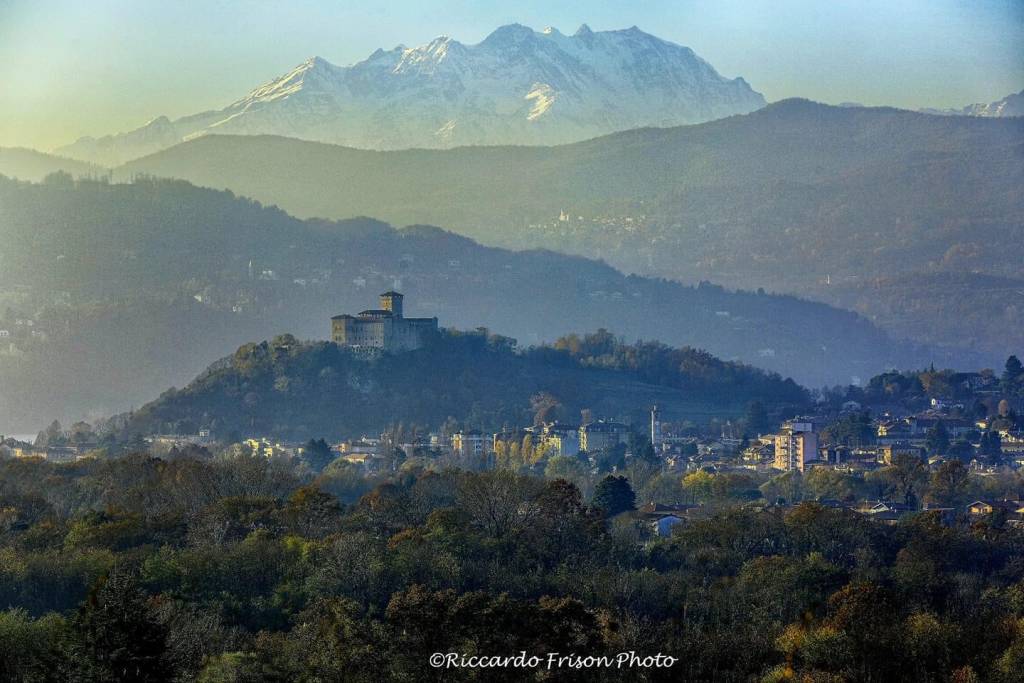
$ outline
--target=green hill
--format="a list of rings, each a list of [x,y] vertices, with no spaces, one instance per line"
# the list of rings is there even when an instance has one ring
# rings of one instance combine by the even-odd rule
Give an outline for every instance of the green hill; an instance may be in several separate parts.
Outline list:
[[[300,343],[288,334],[265,343],[244,345],[181,390],[171,390],[131,415],[122,430],[125,434],[158,432],[191,433],[204,427],[224,436],[233,432],[301,439],[324,435],[333,438],[377,432],[400,422],[431,428],[451,417],[468,426],[496,429],[505,424],[531,424],[530,397],[546,392],[559,401],[563,418],[578,419],[580,409],[591,409],[595,415],[617,417],[644,413],[653,403],[678,419],[706,420],[710,415],[740,415],[749,401],[759,400],[770,406],[805,404],[807,396],[795,383],[740,364],[724,362],[702,351],[670,348],[657,343],[623,344],[604,332],[516,352],[508,339],[480,333],[462,334],[445,331],[421,350],[366,361],[358,360],[347,351],[329,342]]]

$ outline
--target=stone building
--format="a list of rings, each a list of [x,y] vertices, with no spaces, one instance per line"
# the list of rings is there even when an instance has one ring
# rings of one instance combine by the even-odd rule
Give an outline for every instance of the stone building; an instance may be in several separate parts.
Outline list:
[[[429,336],[438,333],[438,318],[406,318],[403,314],[403,295],[397,292],[389,291],[380,295],[380,308],[364,310],[357,315],[340,315],[332,318],[332,340],[340,346],[347,347],[367,355],[371,355],[383,352],[398,352],[409,351],[422,347]]]
[[[619,444],[628,442],[631,429],[628,425],[616,422],[597,421],[583,425],[579,429],[579,448],[585,452],[591,453],[609,448]]]

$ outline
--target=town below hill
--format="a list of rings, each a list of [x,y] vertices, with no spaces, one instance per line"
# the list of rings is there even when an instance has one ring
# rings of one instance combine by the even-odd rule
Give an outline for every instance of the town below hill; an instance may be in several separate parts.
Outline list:
[[[333,343],[301,344],[288,336],[244,347],[185,389],[107,425],[51,425],[30,445],[0,438],[0,556],[14,559],[0,566],[0,638],[21,638],[0,662],[3,674],[55,666],[109,681],[109,645],[93,650],[97,632],[118,645],[117,657],[155,681],[172,669],[188,680],[348,678],[430,680],[432,652],[512,647],[529,651],[646,652],[652,628],[685,677],[700,680],[786,680],[795,668],[806,679],[919,681],[913,671],[934,679],[1014,681],[1020,670],[1024,506],[1023,365],[1011,356],[1000,373],[928,370],[878,375],[863,386],[806,394],[790,383],[687,350],[619,343],[603,332],[516,354],[509,339],[481,333],[446,335],[403,353],[366,354]],[[293,421],[289,401],[309,412],[305,425],[327,418],[351,431],[348,436],[291,443],[259,434],[274,411]],[[755,397],[738,415],[694,421],[673,397],[690,395],[724,406]],[[401,409],[380,432],[355,431]],[[459,372],[454,359],[465,359],[486,386]],[[603,396],[610,398],[573,416],[569,409]],[[196,429],[196,434],[144,432],[144,428]],[[495,619],[518,625],[493,638]],[[390,396],[386,407],[365,399],[376,393]],[[465,418],[437,418],[460,405]],[[823,658],[818,643],[837,643]],[[522,420],[495,427],[507,415]]]
[[[885,512],[892,521],[923,506],[966,504],[965,498],[1020,498],[1024,463],[1024,366],[1012,355],[1001,372],[929,370],[878,374],[865,385],[808,392],[789,381],[697,351],[649,343],[627,344],[606,332],[562,338],[552,344],[517,351],[515,341],[482,330],[470,333],[431,331],[412,349],[372,352],[351,343],[300,343],[291,335],[244,346],[180,390],[170,390],[139,410],[93,424],[78,423],[66,431],[55,422],[30,445],[7,440],[0,453],[16,458],[42,458],[55,462],[114,457],[139,450],[172,459],[226,452],[299,463],[317,473],[327,467],[350,467],[368,477],[383,476],[409,467],[512,470],[566,478],[588,493],[605,474],[627,472],[645,502],[696,506],[721,498],[779,504],[816,500],[868,513]],[[865,499],[883,507],[866,510]]]

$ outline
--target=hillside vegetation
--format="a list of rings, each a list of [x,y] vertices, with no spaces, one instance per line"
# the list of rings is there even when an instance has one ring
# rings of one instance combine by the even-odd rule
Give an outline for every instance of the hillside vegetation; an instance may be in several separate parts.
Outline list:
[[[2,432],[34,431],[53,417],[73,421],[89,408],[95,417],[136,407],[168,386],[182,386],[211,362],[248,341],[290,332],[302,339],[325,339],[331,315],[373,307],[378,293],[395,287],[406,293],[409,315],[438,316],[441,325],[470,330],[482,325],[531,346],[579,330],[605,328],[630,340],[649,339],[704,349],[724,359],[751,362],[810,386],[848,382],[852,375],[867,377],[890,366],[919,366],[933,360],[945,366],[986,364],[958,349],[939,357],[915,345],[895,342],[856,314],[786,296],[730,291],[706,283],[696,287],[624,274],[601,262],[544,251],[517,252],[487,247],[437,228],[421,226],[398,230],[374,220],[304,221],[230,193],[198,188],[181,181],[138,180],[132,184],[78,181],[57,174],[39,185],[0,179],[0,328],[12,333],[0,356]]]
[[[25,148],[8,148],[0,147],[0,174],[21,180],[38,182],[51,173],[62,171],[77,177],[97,177],[109,175],[108,170],[99,166],[85,162],[63,157],[51,155]]]
[[[338,462],[316,476],[296,462],[224,454],[218,458],[155,458],[144,455],[57,465],[37,459],[0,461],[5,523],[0,539],[0,649],[0,675],[4,680],[147,681],[444,681],[464,678],[428,664],[431,653],[577,653],[614,658],[621,652],[674,657],[671,668],[561,668],[558,681],[881,681],[907,683],[926,681],[1020,681],[1024,646],[1024,535],[994,514],[944,525],[940,510],[908,514],[896,526],[879,523],[868,516],[807,501],[795,506],[750,505],[757,475],[712,474],[707,514],[678,525],[668,538],[650,538],[650,523],[626,513],[609,519],[599,496],[585,497],[573,483],[503,470],[479,473],[412,466],[382,477],[365,478]],[[517,681],[544,676],[547,670],[509,667],[466,679]],[[1019,497],[1020,479],[971,476],[972,484]]]
[[[641,414],[653,404],[689,419],[705,420],[710,415],[738,415],[752,399],[771,405],[803,405],[808,397],[796,383],[692,349],[674,349],[655,343],[625,345],[603,330],[599,334],[563,339],[553,345],[516,352],[508,339],[480,333],[464,334],[445,332],[423,349],[366,362],[353,357],[348,351],[329,342],[300,343],[287,334],[268,342],[246,344],[184,388],[167,392],[128,417],[123,433],[191,433],[206,428],[221,436],[252,433],[303,440],[317,436],[336,438],[380,431],[400,420],[429,430],[451,417],[459,423],[492,430],[503,425],[532,425],[531,398],[544,393],[557,401],[562,419],[578,420],[582,409],[590,409],[595,415],[617,417]]]

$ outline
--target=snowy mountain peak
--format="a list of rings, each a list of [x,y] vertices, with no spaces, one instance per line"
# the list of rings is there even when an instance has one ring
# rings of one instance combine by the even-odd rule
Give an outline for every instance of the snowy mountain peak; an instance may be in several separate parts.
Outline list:
[[[1019,117],[1024,115],[1024,89],[1020,92],[1013,94],[991,103],[975,103],[959,109],[925,109],[919,110],[923,113],[948,116],[968,116],[990,118]]]
[[[499,27],[478,44],[466,45],[444,34],[419,47],[376,50],[364,60],[342,68],[316,55],[226,107],[172,121],[159,119],[135,131],[95,140],[84,139],[60,150],[61,154],[113,165],[207,133],[240,134],[273,134],[368,148],[442,147],[476,144],[560,144],[636,127],[690,124],[762,108],[765,99],[740,78],[724,78],[690,49],[646,33],[635,26],[621,30],[593,32],[585,23],[570,37],[551,26],[539,32],[518,23]]]

